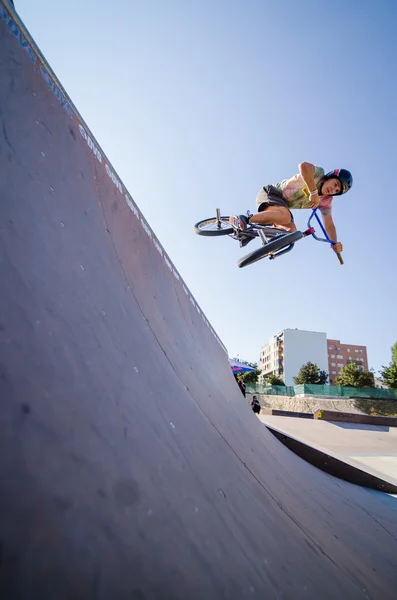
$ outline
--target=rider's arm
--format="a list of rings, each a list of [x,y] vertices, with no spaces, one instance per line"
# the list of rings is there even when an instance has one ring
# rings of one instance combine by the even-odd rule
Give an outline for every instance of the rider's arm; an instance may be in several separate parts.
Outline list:
[[[315,170],[315,166],[310,163],[304,162],[299,165],[299,171],[303,180],[307,187],[310,192],[316,192],[310,195],[310,200],[309,204],[310,208],[316,208],[320,201],[314,177]]]
[[[322,215],[324,227],[330,239],[336,242],[337,242],[337,234],[334,222],[332,216],[333,215]],[[343,251],[343,247],[341,243],[336,244],[331,247],[335,250],[334,251],[338,253]]]

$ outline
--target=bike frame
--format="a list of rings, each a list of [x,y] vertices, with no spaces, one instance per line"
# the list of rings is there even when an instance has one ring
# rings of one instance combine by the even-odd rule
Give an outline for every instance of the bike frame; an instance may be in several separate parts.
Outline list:
[[[330,239],[326,231],[322,222],[317,213],[318,208],[314,208],[307,223],[308,229],[302,233],[304,237],[311,235],[317,241],[329,243],[334,246],[337,242]],[[269,240],[267,238],[273,239],[287,235],[280,230],[278,230],[271,226],[252,224],[250,229],[256,232],[253,234],[260,237],[263,245],[267,244]],[[289,246],[276,252],[268,258],[272,259],[278,257],[292,250],[294,244],[290,244]],[[315,218],[325,238],[318,237],[315,233],[315,230],[312,224],[313,218]],[[340,253],[336,253],[340,264],[344,264]],[[250,235],[249,229],[245,235]],[[217,210],[217,218],[218,216],[218,208]]]

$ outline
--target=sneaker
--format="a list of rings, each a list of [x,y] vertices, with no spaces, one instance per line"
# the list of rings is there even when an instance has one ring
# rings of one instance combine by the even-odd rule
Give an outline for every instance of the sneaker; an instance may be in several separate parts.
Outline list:
[[[247,229],[249,222],[248,217],[244,215],[234,215],[236,216],[231,216],[229,217],[229,221],[232,226],[239,231],[244,231]]]

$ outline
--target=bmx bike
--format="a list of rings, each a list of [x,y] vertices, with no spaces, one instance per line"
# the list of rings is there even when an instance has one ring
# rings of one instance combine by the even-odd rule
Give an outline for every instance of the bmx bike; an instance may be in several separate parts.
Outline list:
[[[232,226],[228,216],[221,216],[220,209],[216,209],[216,217],[211,218],[200,221],[194,226],[195,232],[199,235],[211,237],[228,235],[230,237],[239,241],[243,241],[247,239],[260,238],[262,246],[239,259],[237,263],[240,268],[247,266],[254,263],[263,258],[268,257],[272,260],[291,251],[296,242],[310,235],[318,241],[325,242],[335,246],[336,242],[330,239],[317,213],[317,208],[312,210],[305,231],[286,232],[269,225],[249,224],[246,230],[241,231]],[[312,224],[312,219],[316,219],[324,237],[318,237]],[[340,264],[344,264],[341,254],[337,253]]]

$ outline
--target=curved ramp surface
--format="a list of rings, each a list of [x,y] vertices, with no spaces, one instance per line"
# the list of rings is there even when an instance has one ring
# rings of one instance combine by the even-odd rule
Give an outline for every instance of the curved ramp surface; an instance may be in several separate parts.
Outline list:
[[[295,456],[261,426],[235,385],[223,346],[96,141],[12,9],[0,2],[0,326],[1,540],[0,598],[15,599],[204,599],[276,598],[305,599],[394,599],[397,582],[397,505],[395,499],[332,478]]]

